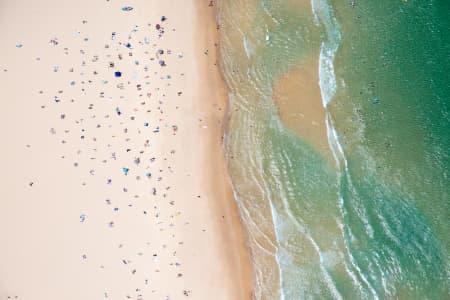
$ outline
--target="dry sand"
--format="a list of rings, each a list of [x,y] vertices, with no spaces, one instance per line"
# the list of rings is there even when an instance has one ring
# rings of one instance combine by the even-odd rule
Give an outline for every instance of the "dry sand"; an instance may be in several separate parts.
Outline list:
[[[0,299],[61,300],[104,299],[251,299],[252,276],[244,233],[228,181],[222,151],[222,121],[225,108],[225,92],[216,61],[217,33],[213,6],[206,0],[139,0],[120,2],[114,0],[44,1],[5,0],[0,3],[0,29],[2,40],[0,51],[0,80],[2,88],[1,146],[0,205],[0,235],[2,239],[0,250]],[[128,5],[134,9],[123,12],[122,7]],[[114,77],[119,70],[122,76]]]

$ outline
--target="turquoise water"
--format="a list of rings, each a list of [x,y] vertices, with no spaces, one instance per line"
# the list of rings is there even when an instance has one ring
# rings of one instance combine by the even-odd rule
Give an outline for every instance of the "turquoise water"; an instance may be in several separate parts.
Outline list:
[[[235,193],[244,220],[247,225],[256,278],[255,299],[448,299],[450,295],[450,179],[450,1],[381,0],[377,1],[224,0],[219,2],[222,66],[229,89],[230,106],[226,146]],[[323,117],[326,124],[328,145],[332,156],[328,157],[303,137],[285,126],[278,115],[273,96],[273,83],[291,68],[312,61],[317,65],[322,105],[327,109]]]

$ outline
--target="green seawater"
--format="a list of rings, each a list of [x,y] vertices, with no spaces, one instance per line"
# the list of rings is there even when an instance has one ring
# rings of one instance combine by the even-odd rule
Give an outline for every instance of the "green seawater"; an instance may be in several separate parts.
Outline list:
[[[450,1],[380,0],[376,1],[284,0],[259,1],[253,0],[221,0],[218,7],[220,28],[221,65],[229,90],[229,121],[226,139],[226,149],[236,198],[249,233],[249,241],[256,278],[254,298],[259,299],[450,299]],[[293,66],[300,65],[317,58],[322,102],[326,109],[327,139],[334,159],[329,159],[301,136],[288,129],[279,118],[273,99],[273,83]]]

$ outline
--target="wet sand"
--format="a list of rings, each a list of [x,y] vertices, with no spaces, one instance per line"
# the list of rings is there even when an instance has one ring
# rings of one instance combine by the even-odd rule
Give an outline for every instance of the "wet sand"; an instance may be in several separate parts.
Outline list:
[[[4,215],[0,221],[0,233],[3,245],[0,250],[0,299],[191,299],[250,299],[252,291],[252,275],[245,236],[230,187],[222,150],[223,115],[226,107],[225,91],[216,61],[217,34],[214,9],[207,1],[133,1],[130,5],[111,1],[7,1],[1,3],[0,29],[4,43],[0,50],[0,77],[3,95],[0,125],[3,140],[0,155],[2,168],[0,208]]]

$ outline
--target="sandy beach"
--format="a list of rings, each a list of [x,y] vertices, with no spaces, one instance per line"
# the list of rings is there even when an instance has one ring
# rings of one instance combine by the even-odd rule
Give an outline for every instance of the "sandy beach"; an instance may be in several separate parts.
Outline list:
[[[250,299],[252,295],[252,274],[245,232],[242,226],[227,174],[222,144],[224,114],[226,110],[226,93],[217,62],[217,33],[214,2],[190,0],[78,1],[45,1],[5,0],[0,5],[0,29],[3,41],[0,51],[0,80],[2,84],[2,105],[0,158],[3,171],[0,176],[1,209],[0,232],[2,239],[0,270],[0,299],[50,300],[57,299]]]

